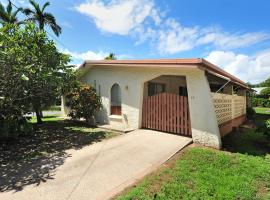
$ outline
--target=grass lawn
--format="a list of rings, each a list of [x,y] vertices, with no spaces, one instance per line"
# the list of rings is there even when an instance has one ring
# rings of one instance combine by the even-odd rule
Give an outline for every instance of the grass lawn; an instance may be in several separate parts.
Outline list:
[[[269,114],[270,116],[270,108],[260,107],[255,107],[254,110],[255,110],[257,114]]]
[[[115,198],[119,200],[134,200],[169,199],[173,200],[182,199],[194,199],[232,200],[270,199],[270,139],[261,133],[255,132],[255,129],[243,129],[226,136],[223,140],[224,147],[223,151],[214,150],[209,148],[198,147],[189,147],[184,152],[177,155],[168,162],[163,165],[160,169],[146,177],[134,186],[128,189]],[[270,119],[270,115],[263,115],[257,112],[256,121],[258,121]]]
[[[52,171],[64,163],[66,158],[70,156],[66,150],[73,149],[79,149],[87,145],[109,138],[119,135],[117,132],[107,131],[101,129],[88,126],[83,122],[72,121],[70,120],[65,120],[56,116],[48,116],[43,119],[44,123],[41,125],[35,125],[36,132],[32,134],[8,141],[0,141],[0,192],[12,190],[17,191],[23,189],[24,186],[31,184],[38,184],[54,177]],[[30,122],[34,123],[35,119]]]

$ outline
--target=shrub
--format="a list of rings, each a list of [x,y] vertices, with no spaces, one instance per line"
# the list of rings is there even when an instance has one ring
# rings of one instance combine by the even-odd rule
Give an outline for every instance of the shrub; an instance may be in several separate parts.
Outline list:
[[[262,91],[261,89],[260,95],[264,95],[269,97],[270,95],[270,87],[268,87],[264,88]]]
[[[255,131],[260,132],[261,132],[269,138],[270,138],[270,120],[267,120],[259,124],[257,130]]]
[[[69,115],[71,118],[76,119],[83,118],[88,122],[92,119],[94,115],[101,107],[101,101],[100,97],[96,94],[96,90],[92,87],[85,84],[80,84],[80,85],[74,88],[71,92],[66,95],[66,103],[68,107],[70,107],[71,111]]]
[[[270,107],[270,100],[269,99],[261,98],[252,98],[252,106],[255,107]]]
[[[18,116],[14,116],[12,117],[3,119],[2,117],[0,120],[0,138],[3,139],[11,139],[16,138],[22,135],[26,135],[32,133],[33,131],[33,126],[28,122],[27,122],[26,118]]]

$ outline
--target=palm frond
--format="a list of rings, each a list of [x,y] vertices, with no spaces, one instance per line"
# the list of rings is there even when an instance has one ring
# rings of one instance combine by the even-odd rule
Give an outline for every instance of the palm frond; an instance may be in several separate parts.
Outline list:
[[[25,8],[24,10],[23,8],[23,13],[28,16],[29,16],[29,15],[34,13],[34,11],[33,11],[29,8]]]
[[[50,5],[50,2],[46,2],[43,6],[41,10],[43,13],[45,9],[45,8]]]
[[[0,14],[2,12],[6,12],[4,7],[0,1]]]
[[[36,11],[37,12],[41,12],[40,8],[38,3],[37,3],[33,0],[29,0],[30,4],[33,6]]]
[[[58,36],[61,34],[62,30],[62,28],[57,24],[54,16],[50,13],[44,13],[44,18],[46,23],[50,26],[54,33]]]
[[[8,2],[7,8],[6,9],[8,14],[11,14],[12,10],[12,5],[10,0]]]
[[[9,20],[9,16],[4,7],[0,2],[0,19],[5,22],[8,22]]]
[[[12,13],[12,17],[16,18],[14,17],[16,17],[18,13],[23,11],[23,8],[19,7],[21,8],[19,8],[14,12]]]

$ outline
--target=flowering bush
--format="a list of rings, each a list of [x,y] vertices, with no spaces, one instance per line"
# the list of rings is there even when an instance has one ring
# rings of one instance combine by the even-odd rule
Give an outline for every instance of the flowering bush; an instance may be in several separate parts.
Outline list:
[[[100,96],[96,95],[96,90],[92,87],[85,84],[81,84],[76,87],[69,93],[66,95],[66,99],[67,105],[71,110],[69,116],[75,119],[83,118],[87,121],[91,119],[94,115],[101,107],[101,101]]]

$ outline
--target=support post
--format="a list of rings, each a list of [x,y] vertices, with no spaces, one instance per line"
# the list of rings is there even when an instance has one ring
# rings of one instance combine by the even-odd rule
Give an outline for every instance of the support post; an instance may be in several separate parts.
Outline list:
[[[217,121],[214,105],[212,98],[209,84],[206,76],[204,70],[198,69],[187,75],[187,84],[189,104],[190,115],[192,131],[192,136],[194,143],[198,143],[207,146],[213,147],[219,149],[221,148],[221,139]]]

